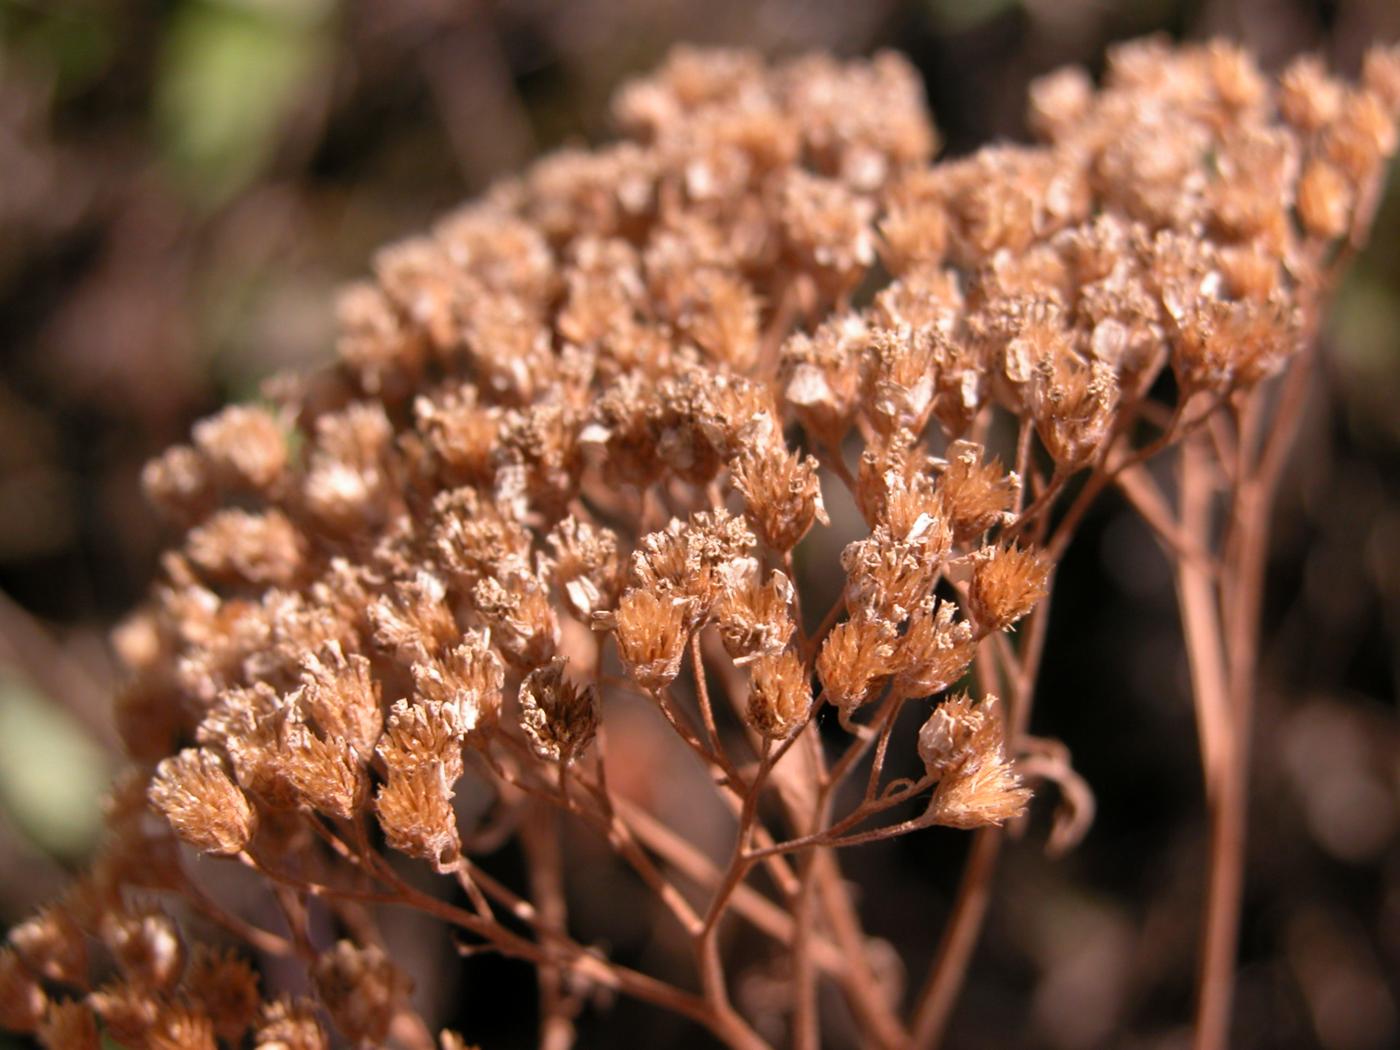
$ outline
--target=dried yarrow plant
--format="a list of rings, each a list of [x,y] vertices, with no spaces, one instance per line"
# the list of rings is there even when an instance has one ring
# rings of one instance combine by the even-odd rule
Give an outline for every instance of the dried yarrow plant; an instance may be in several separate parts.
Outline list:
[[[186,530],[144,607],[115,636],[131,678],[114,705],[132,764],[112,795],[107,843],[92,872],[11,935],[0,957],[0,1022],[54,1047],[197,1048],[366,1046],[463,1047],[416,1012],[378,923],[391,908],[412,908],[456,929],[463,947],[528,960],[538,973],[541,1046],[567,1048],[578,1011],[616,992],[686,1016],[734,1048],[769,1045],[738,1001],[720,930],[744,922],[786,963],[777,1000],[792,1047],[820,1046],[818,990],[839,991],[869,1047],[929,1047],[939,1041],[980,924],[1003,826],[1022,817],[1034,784],[1051,783],[1062,801],[1050,845],[1071,846],[1093,805],[1061,746],[1026,735],[1056,568],[1093,498],[1114,486],[1139,510],[1174,566],[1189,651],[1213,831],[1197,1025],[1199,1047],[1225,1046],[1235,941],[1256,631],[1269,507],[1308,378],[1310,348],[1338,270],[1366,234],[1400,111],[1400,53],[1375,50],[1351,87],[1302,58],[1271,84],[1238,49],[1145,41],[1115,49],[1102,87],[1067,69],[1032,87],[1033,146],[998,146],[942,164],[914,72],[895,55],[845,65],[814,56],[768,68],[751,54],[677,51],[658,74],[624,87],[614,107],[625,141],[596,151],[563,151],[374,260],[374,275],[340,300],[339,363],[321,375],[271,384],[265,404],[225,409],[148,467],[153,500]],[[962,891],[925,986],[903,993],[870,947],[837,850],[933,826],[978,829]],[[693,977],[682,984],[620,965],[570,933],[565,846],[593,834],[693,947]],[[729,855],[716,857],[628,790],[639,755],[610,724],[632,696],[700,765],[731,820]],[[479,858],[514,835],[528,866],[524,886],[491,876]],[[846,538],[829,609],[803,557]],[[261,911],[222,900],[196,851],[223,859]],[[303,968],[303,997],[259,987],[273,957]],[[913,778],[887,774],[893,755],[917,756]]]

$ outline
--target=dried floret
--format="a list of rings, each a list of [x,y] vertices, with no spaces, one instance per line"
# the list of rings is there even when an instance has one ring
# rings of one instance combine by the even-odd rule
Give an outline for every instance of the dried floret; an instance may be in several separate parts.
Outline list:
[[[482,578],[472,590],[472,601],[478,617],[489,629],[494,643],[505,658],[518,669],[536,668],[548,660],[556,650],[559,638],[559,625],[547,585],[529,568],[522,563],[502,572],[500,576]]]
[[[611,609],[616,603],[621,583],[621,563],[618,557],[618,540],[616,534],[569,516],[564,519],[552,530],[547,538],[550,553],[542,571],[547,572],[559,589],[571,613],[583,622],[589,622],[593,614]]]
[[[1064,357],[1044,361],[1038,369],[1034,386],[1033,407],[1037,429],[1043,443],[1062,470],[1073,470],[1085,465],[1103,444],[1112,425],[1119,397],[1119,385],[1115,374],[1109,366],[1095,360],[1087,367]]]
[[[957,609],[951,602],[935,602],[931,600],[914,612],[904,633],[895,644],[892,665],[895,671],[893,685],[895,691],[905,697],[927,696],[941,692],[959,680],[968,669],[976,650],[972,625],[966,621],[955,620]]]
[[[341,412],[324,416],[317,420],[307,473],[303,481],[302,492],[308,511],[326,527],[345,531],[374,526],[386,519],[391,506],[389,464],[393,428],[382,407],[376,403],[356,402]]]
[[[362,761],[371,754],[381,731],[383,720],[379,683],[373,679],[369,661],[362,655],[345,653],[338,642],[332,641],[305,656],[301,678],[302,684],[297,703],[310,719],[326,734],[345,739]]]
[[[721,638],[727,652],[737,666],[749,663],[761,656],[776,656],[784,650],[795,629],[792,617],[792,604],[795,590],[789,576],[775,569],[766,583],[760,583],[757,574],[726,584],[716,610],[716,616]]]
[[[187,953],[178,930],[171,917],[155,907],[141,907],[105,916],[101,928],[102,940],[116,961],[126,981],[139,988],[154,991],[168,990],[181,977]]]
[[[734,464],[734,484],[745,498],[745,514],[760,539],[772,549],[783,552],[791,550],[806,534],[814,522],[828,523],[817,473],[818,462],[810,456],[803,459],[782,446],[766,446],[743,453]]]
[[[495,724],[501,707],[501,692],[504,680],[504,664],[489,644],[489,635],[484,632],[468,632],[461,643],[436,658],[413,665],[412,670],[416,694],[420,700],[441,705],[439,709],[452,712],[457,725],[464,735],[480,734]]]
[[[320,737],[303,722],[295,721],[285,725],[279,751],[286,777],[304,804],[321,813],[347,820],[355,815],[366,786],[359,754],[344,738],[338,736]]]
[[[1349,230],[1353,198],[1353,185],[1335,166],[1318,157],[1306,166],[1298,183],[1297,194],[1298,215],[1305,229],[1314,236],[1325,239],[1333,239],[1341,236]]]
[[[943,559],[947,555],[950,533],[942,518],[929,515],[922,518],[921,531],[912,531],[909,539],[895,539],[885,525],[877,526],[866,539],[853,542],[842,551],[841,564],[847,575],[846,602],[848,609],[896,624],[901,623],[931,592],[941,573]]]
[[[105,985],[88,995],[86,1001],[101,1020],[104,1032],[121,1046],[142,1046],[154,1031],[163,1013],[169,1007],[149,990],[141,988],[123,980],[119,980]]]
[[[191,562],[214,579],[231,579],[257,585],[283,586],[295,581],[305,557],[305,543],[300,533],[284,514],[276,510],[253,514],[238,510],[226,510],[216,514],[188,534],[184,548]]]
[[[982,462],[983,450],[972,442],[958,441],[950,445],[946,456],[947,464],[941,476],[939,490],[943,508],[951,523],[954,541],[959,544],[967,543],[1002,521],[1014,502],[1020,487],[1020,479],[1013,473],[1005,473],[998,458],[986,463]]]
[[[477,712],[470,703],[464,705],[460,698],[454,697],[443,701],[411,702],[402,698],[391,707],[386,727],[377,747],[377,753],[390,771],[403,771],[434,761],[448,774],[450,786],[463,772],[462,748],[465,737],[476,725]]]
[[[396,584],[391,593],[376,600],[368,609],[369,618],[374,627],[374,640],[380,646],[393,652],[399,661],[408,666],[431,658],[454,643],[461,633],[456,620],[446,601],[446,588],[440,577],[421,570],[409,580]]]
[[[174,1004],[166,1007],[161,1013],[154,1027],[147,1035],[144,1045],[153,1050],[219,1050],[211,1020],[198,1009],[184,1004]]]
[[[259,406],[234,405],[194,425],[192,433],[194,446],[203,456],[215,483],[228,488],[245,488],[258,492],[269,493],[280,480],[288,464],[289,454],[284,426],[272,412]]]
[[[144,465],[141,476],[141,485],[147,499],[172,519],[183,521],[197,520],[211,509],[217,496],[210,468],[203,456],[187,445],[175,445]]]
[[[853,711],[870,700],[886,682],[893,669],[895,630],[888,622],[861,616],[835,626],[823,643],[816,662],[816,671],[822,686],[824,699],[841,709],[843,716],[848,719]]]

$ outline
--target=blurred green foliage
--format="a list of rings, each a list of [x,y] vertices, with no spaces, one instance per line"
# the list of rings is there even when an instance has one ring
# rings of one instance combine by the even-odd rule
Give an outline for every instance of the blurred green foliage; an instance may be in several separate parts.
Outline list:
[[[196,0],[179,5],[164,34],[153,104],[161,155],[183,187],[198,201],[211,205],[223,202],[258,173],[269,156],[306,83],[324,73],[328,59],[331,4],[325,0]]]
[[[77,859],[90,852],[100,828],[100,800],[113,774],[110,759],[63,709],[16,677],[5,675],[0,676],[0,806],[31,843],[50,854],[63,859]]]

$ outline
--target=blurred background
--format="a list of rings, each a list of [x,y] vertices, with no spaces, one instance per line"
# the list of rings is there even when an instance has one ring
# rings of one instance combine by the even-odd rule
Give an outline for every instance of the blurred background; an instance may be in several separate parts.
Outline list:
[[[0,0],[0,927],[45,900],[93,847],[115,739],[105,711],[113,679],[105,633],[140,597],[167,536],[138,494],[140,465],[220,404],[251,395],[266,375],[329,358],[334,288],[362,272],[370,253],[554,145],[607,135],[606,97],[623,78],[652,68],[676,41],[745,46],[778,55],[816,47],[851,56],[896,47],[919,67],[949,155],[1023,132],[1026,81],[1066,62],[1100,69],[1107,44],[1152,31],[1190,40],[1220,34],[1245,43],[1272,70],[1303,50],[1352,75],[1367,44],[1400,39],[1396,0],[862,0],[500,0]],[[1236,1046],[1362,1050],[1400,1045],[1400,645],[1400,195],[1394,178],[1371,243],[1339,296],[1306,426],[1279,503],[1266,614],[1264,688],[1259,707]],[[1102,501],[1061,572],[1034,732],[1066,741],[1099,800],[1099,819],[1078,852],[1053,863],[1042,854],[1043,828],[1004,853],[992,915],[955,1017],[950,1047],[1178,1047],[1188,1035],[1205,829],[1197,751],[1169,575],[1145,531],[1112,500]],[[870,929],[925,964],[957,883],[966,836],[933,831],[843,857],[854,880],[881,890],[866,903]],[[471,962],[467,980],[430,989],[465,1035],[489,1049],[531,1045],[533,998],[525,969]],[[666,1037],[675,1047],[708,1045],[693,1029],[619,1003],[609,1035],[585,1022],[581,1047]],[[764,976],[754,973],[742,993],[763,998]]]

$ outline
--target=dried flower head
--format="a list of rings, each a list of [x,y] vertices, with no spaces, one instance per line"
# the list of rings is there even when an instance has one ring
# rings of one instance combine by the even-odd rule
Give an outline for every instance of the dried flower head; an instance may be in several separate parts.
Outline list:
[[[984,548],[977,553],[968,591],[968,602],[971,613],[984,633],[1005,629],[1027,614],[1045,595],[1051,566],[1041,552],[1029,549],[1023,549],[1013,544],[1008,547]]]
[[[88,978],[89,956],[84,932],[67,908],[60,905],[48,905],[30,918],[16,925],[8,932],[8,942],[29,970],[47,980],[79,987],[86,985]]]
[[[152,992],[125,981],[116,981],[103,986],[88,995],[86,1001],[102,1022],[103,1031],[120,1045],[141,1047],[151,1037],[168,1005],[155,996]]]
[[[285,725],[280,747],[280,757],[285,767],[285,776],[304,804],[321,813],[342,819],[352,819],[366,790],[359,754],[343,737],[322,737],[317,735],[302,721],[290,721]]]
[[[560,590],[570,613],[587,623],[594,613],[614,608],[621,585],[621,564],[618,557],[618,538],[613,532],[569,516],[562,520],[546,538],[551,552],[547,562],[547,572]]]
[[[1020,479],[1013,473],[1005,473],[998,459],[982,462],[982,449],[973,443],[959,440],[948,446],[947,464],[941,476],[939,488],[943,508],[951,522],[954,542],[965,545],[1002,521],[1014,502],[1020,487]]]
[[[164,1009],[152,1030],[147,1035],[145,1044],[153,1050],[219,1050],[211,1020],[196,1008],[182,1004],[173,1004]]]
[[[746,710],[747,723],[762,736],[776,740],[784,739],[805,722],[812,702],[810,675],[797,654],[790,649],[786,649],[777,656],[761,655],[749,666],[749,693]]]
[[[766,446],[741,454],[734,467],[734,484],[745,498],[745,514],[760,539],[772,549],[783,552],[791,550],[806,534],[815,520],[829,524],[823,504],[815,459],[809,456],[803,460],[782,446]]]
[[[253,1042],[256,1050],[330,1050],[331,1044],[316,1014],[315,1006],[311,1001],[303,999],[292,1000],[284,998],[265,1004],[261,1018],[255,1030]]]
[[[343,1034],[353,1045],[368,1047],[383,1045],[393,1017],[410,990],[409,980],[377,946],[360,947],[347,940],[342,940],[322,954],[314,967],[314,978],[318,994]]]
[[[633,588],[622,595],[614,616],[610,617],[620,657],[626,671],[645,691],[656,692],[665,689],[677,676],[689,637],[694,599],[670,595],[658,595],[649,590]]]
[[[761,656],[775,656],[784,650],[795,629],[792,617],[792,604],[795,588],[787,575],[775,569],[765,583],[759,583],[758,574],[727,582],[716,609],[717,624],[725,649],[735,664],[741,666]]]
[[[455,812],[452,806],[454,780],[440,761],[428,760],[400,769],[391,769],[386,782],[379,789],[375,799],[375,811],[389,847],[407,855],[428,861],[441,870],[449,870],[460,853],[460,845]]]
[[[21,961],[17,952],[8,946],[0,949],[0,1026],[16,1032],[33,1032],[44,1016],[47,1005],[47,998],[42,988],[31,972]]]
[[[289,456],[285,429],[274,413],[265,407],[234,405],[195,425],[192,432],[194,448],[201,454],[214,483],[229,489],[243,488],[256,492],[270,492],[281,479],[287,467]]]
[[[217,1037],[237,1044],[257,1016],[261,1005],[257,974],[247,962],[228,951],[217,950],[201,945],[196,947],[187,971],[184,984],[190,997],[207,1012]]]
[[[520,701],[522,725],[536,754],[550,761],[566,763],[581,753],[591,741],[597,729],[598,707],[596,688],[592,685],[579,685],[565,674],[565,660],[556,658],[548,664],[535,669],[520,683]]]
[[[940,778],[930,804],[929,817],[936,823],[963,828],[998,825],[1021,814],[1030,798],[1005,753],[1005,738],[997,698],[989,695],[976,704],[964,693],[941,703],[921,729],[918,737],[919,753],[929,774]]]
[[[225,855],[238,853],[247,846],[257,826],[256,813],[245,795],[230,779],[220,758],[207,748],[184,750],[160,763],[150,785],[149,794],[151,805],[169,820],[177,835],[204,852]]]
[[[904,697],[930,696],[943,691],[959,680],[967,670],[977,649],[971,623],[955,620],[957,610],[954,603],[929,601],[911,614],[906,630],[896,643],[892,660],[894,671],[893,688]]]
[[[52,1050],[100,1050],[102,1043],[95,1015],[90,1007],[80,1001],[66,1000],[51,1004],[37,1027],[35,1034],[41,1045]]]
[[[856,709],[870,700],[886,682],[893,668],[895,629],[888,621],[859,616],[835,626],[824,641],[816,661],[816,669],[825,699],[838,707],[846,719]]]
[[[103,942],[116,961],[126,981],[139,988],[157,991],[169,989],[180,977],[185,964],[186,952],[180,933],[171,917],[152,905],[104,916],[101,932]]]

